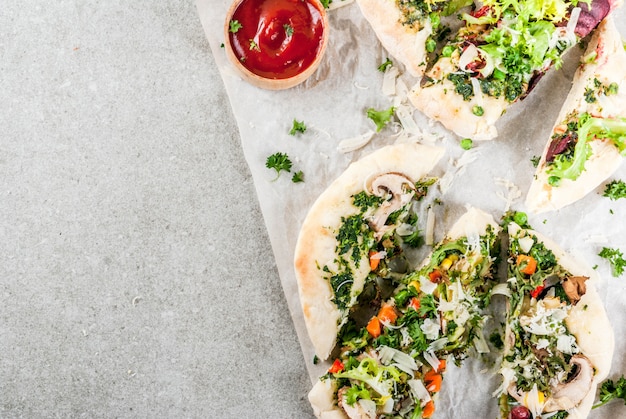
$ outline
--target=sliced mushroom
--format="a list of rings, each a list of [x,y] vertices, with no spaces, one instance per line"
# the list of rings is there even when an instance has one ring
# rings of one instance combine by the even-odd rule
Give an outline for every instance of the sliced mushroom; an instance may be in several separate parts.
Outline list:
[[[369,188],[371,193],[376,196],[386,199],[380,206],[373,216],[370,224],[372,228],[376,233],[375,237],[379,240],[386,233],[385,224],[390,214],[400,209],[405,202],[403,202],[403,196],[407,196],[406,191],[415,191],[415,186],[409,178],[399,173],[392,172],[378,175],[371,183]]]
[[[563,288],[568,298],[573,305],[577,304],[580,299],[586,292],[586,286],[585,282],[590,278],[582,276],[573,276],[571,277],[567,277],[562,283]]]
[[[589,393],[593,379],[594,371],[593,367],[589,359],[582,355],[575,355],[570,360],[570,365],[572,365],[572,371],[566,381],[557,385],[552,388],[552,395],[547,400],[544,407],[544,412],[552,412],[562,410],[569,410],[579,405],[585,396]]]

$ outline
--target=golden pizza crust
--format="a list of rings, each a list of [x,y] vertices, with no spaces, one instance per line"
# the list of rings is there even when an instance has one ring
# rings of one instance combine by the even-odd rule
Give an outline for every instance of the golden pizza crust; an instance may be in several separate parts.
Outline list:
[[[626,117],[626,52],[623,47],[620,35],[612,19],[609,15],[597,28],[584,55],[596,54],[595,60],[580,66],[575,75],[572,87],[564,103],[551,133],[566,120],[568,115],[574,112],[580,114],[587,112],[594,116],[611,117]],[[585,163],[585,169],[576,180],[562,179],[556,188],[548,183],[549,176],[547,172],[546,157],[550,143],[550,138],[545,147],[526,198],[526,205],[529,211],[537,213],[558,209],[575,202],[591,192],[616,171],[624,159],[610,140],[596,140],[589,141],[593,154]],[[585,102],[585,91],[596,79],[605,85],[616,83],[620,86],[617,94],[603,97],[601,101],[590,103]]]
[[[380,149],[351,164],[320,196],[313,205],[303,223],[296,246],[294,263],[301,304],[308,333],[317,355],[322,360],[327,359],[335,345],[337,334],[346,317],[333,302],[333,291],[322,268],[327,265],[331,271],[336,271],[336,243],[335,235],[342,223],[341,219],[357,213],[358,209],[352,205],[352,196],[364,190],[366,182],[374,176],[385,173],[400,173],[415,182],[428,175],[444,154],[444,149],[412,143],[387,146]],[[351,260],[353,274],[352,294],[353,303],[362,290],[365,278],[370,273],[368,257],[364,255],[357,268]]]

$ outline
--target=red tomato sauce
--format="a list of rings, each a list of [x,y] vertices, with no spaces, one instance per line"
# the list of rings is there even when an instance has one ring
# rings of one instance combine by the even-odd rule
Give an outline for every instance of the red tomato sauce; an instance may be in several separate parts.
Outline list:
[[[322,13],[316,4],[306,0],[243,0],[236,9],[230,21],[231,29],[229,33],[230,41],[235,55],[248,70],[262,77],[274,79],[283,79],[292,77],[304,71],[315,61],[318,51],[321,47],[324,28],[324,22]],[[239,27],[233,31],[233,26]]]

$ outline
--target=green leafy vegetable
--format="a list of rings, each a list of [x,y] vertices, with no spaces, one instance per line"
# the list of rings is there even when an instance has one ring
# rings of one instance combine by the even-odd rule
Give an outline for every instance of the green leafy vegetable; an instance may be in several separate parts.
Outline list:
[[[612,200],[617,200],[621,198],[626,198],[626,183],[622,180],[613,180],[605,186],[605,189],[602,195],[611,199]]]
[[[293,121],[291,130],[289,131],[289,135],[295,136],[298,133],[303,133],[305,132],[307,128],[304,122],[302,121],[297,121],[295,118]]]
[[[282,171],[290,172],[292,167],[292,163],[288,156],[284,153],[278,152],[267,157],[266,162],[266,168],[275,170],[277,175],[276,179],[279,177]]]
[[[612,275],[615,277],[621,276],[623,274],[626,267],[626,260],[625,260],[622,252],[618,248],[613,248],[603,247],[603,248],[598,255],[603,258],[607,260],[610,264],[612,268]]]
[[[603,405],[609,402],[614,399],[623,399],[626,405],[626,379],[623,375],[615,382],[612,380],[608,379],[603,382],[600,386],[599,397],[599,402],[593,406],[594,409]]]
[[[582,114],[578,124],[577,135],[578,139],[574,149],[573,158],[566,155],[557,155],[553,163],[548,170],[548,173],[552,179],[554,185],[558,185],[558,180],[563,178],[574,180],[578,178],[585,168],[585,163],[591,153],[589,143],[590,140],[594,138],[612,140],[614,144],[623,156],[626,151],[626,118],[600,118],[592,117],[588,114]]]
[[[377,111],[377,110],[373,108],[369,108],[367,111],[367,117],[372,120],[375,124],[377,129],[375,130],[378,132],[384,128],[390,121],[395,112],[395,107],[391,106],[389,109]]]

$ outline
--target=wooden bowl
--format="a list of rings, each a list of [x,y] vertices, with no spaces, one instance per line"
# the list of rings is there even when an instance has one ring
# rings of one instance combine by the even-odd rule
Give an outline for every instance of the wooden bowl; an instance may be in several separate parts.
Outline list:
[[[323,57],[329,39],[329,26],[326,11],[319,0],[236,0],[227,12],[224,28],[225,48],[227,56],[244,80],[263,89],[276,90],[287,89],[302,83],[316,71]]]

